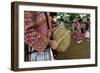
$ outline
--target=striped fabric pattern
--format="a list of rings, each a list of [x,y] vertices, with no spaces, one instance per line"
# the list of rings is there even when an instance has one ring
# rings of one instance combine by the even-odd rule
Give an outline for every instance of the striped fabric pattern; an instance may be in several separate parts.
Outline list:
[[[46,49],[44,52],[33,52],[30,56],[30,60],[33,61],[45,61],[54,60],[53,54],[51,48]]]

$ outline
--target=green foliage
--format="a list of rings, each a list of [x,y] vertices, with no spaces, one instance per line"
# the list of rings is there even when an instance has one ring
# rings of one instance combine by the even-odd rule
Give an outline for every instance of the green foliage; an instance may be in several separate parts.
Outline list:
[[[89,17],[90,19],[90,14],[82,13],[69,13],[59,12],[59,14],[58,12],[56,16],[54,16],[55,20],[56,18],[59,22],[61,18],[61,16],[63,16],[65,24],[65,25],[68,29],[72,30],[72,23],[76,20],[80,18],[82,18],[85,22]]]

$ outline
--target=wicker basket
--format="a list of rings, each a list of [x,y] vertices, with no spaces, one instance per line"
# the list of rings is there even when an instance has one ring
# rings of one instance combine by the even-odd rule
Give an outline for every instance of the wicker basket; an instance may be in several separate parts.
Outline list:
[[[71,41],[71,35],[70,31],[65,28],[67,27],[62,26],[58,26],[54,32],[53,35],[53,39],[57,41],[58,45],[57,49],[55,49],[59,52],[63,52],[68,49],[69,46]]]

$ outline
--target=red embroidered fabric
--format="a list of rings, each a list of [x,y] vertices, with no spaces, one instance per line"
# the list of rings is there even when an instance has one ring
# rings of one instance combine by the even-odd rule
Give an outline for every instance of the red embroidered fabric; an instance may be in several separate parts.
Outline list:
[[[48,40],[43,33],[41,33],[35,30],[31,30],[25,33],[26,34],[25,37],[25,42],[29,45],[33,47],[31,48],[33,48],[39,52],[40,52],[44,51],[46,47],[48,44]]]
[[[28,18],[31,18],[29,23],[25,22],[25,27],[24,28],[25,28],[24,39],[26,44],[27,43],[29,46],[32,46],[32,48],[34,48],[36,51],[41,52],[44,51],[48,44],[48,41],[50,38],[51,35],[50,35],[50,31],[49,32],[47,27],[46,21],[43,14],[43,11],[41,15],[40,14],[39,15],[37,15],[37,17],[36,17],[36,14],[34,14],[34,12],[31,12],[31,13],[28,12],[26,13],[27,15],[26,15]],[[35,18],[34,20],[32,18]],[[35,28],[37,26],[38,28]],[[31,14],[33,13],[34,15]],[[43,21],[43,24],[42,24]],[[34,16],[35,15],[35,17]],[[35,19],[37,19],[35,20]],[[38,26],[38,25],[40,25]],[[43,26],[43,28],[42,27]],[[27,19],[26,19],[27,20]],[[45,23],[44,23],[45,22]]]

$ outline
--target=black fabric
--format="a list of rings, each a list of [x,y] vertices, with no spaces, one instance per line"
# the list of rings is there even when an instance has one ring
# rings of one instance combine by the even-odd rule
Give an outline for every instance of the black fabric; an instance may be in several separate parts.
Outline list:
[[[44,12],[46,19],[47,24],[48,28],[49,29],[50,29],[49,20],[48,21],[48,16],[46,12]]]

